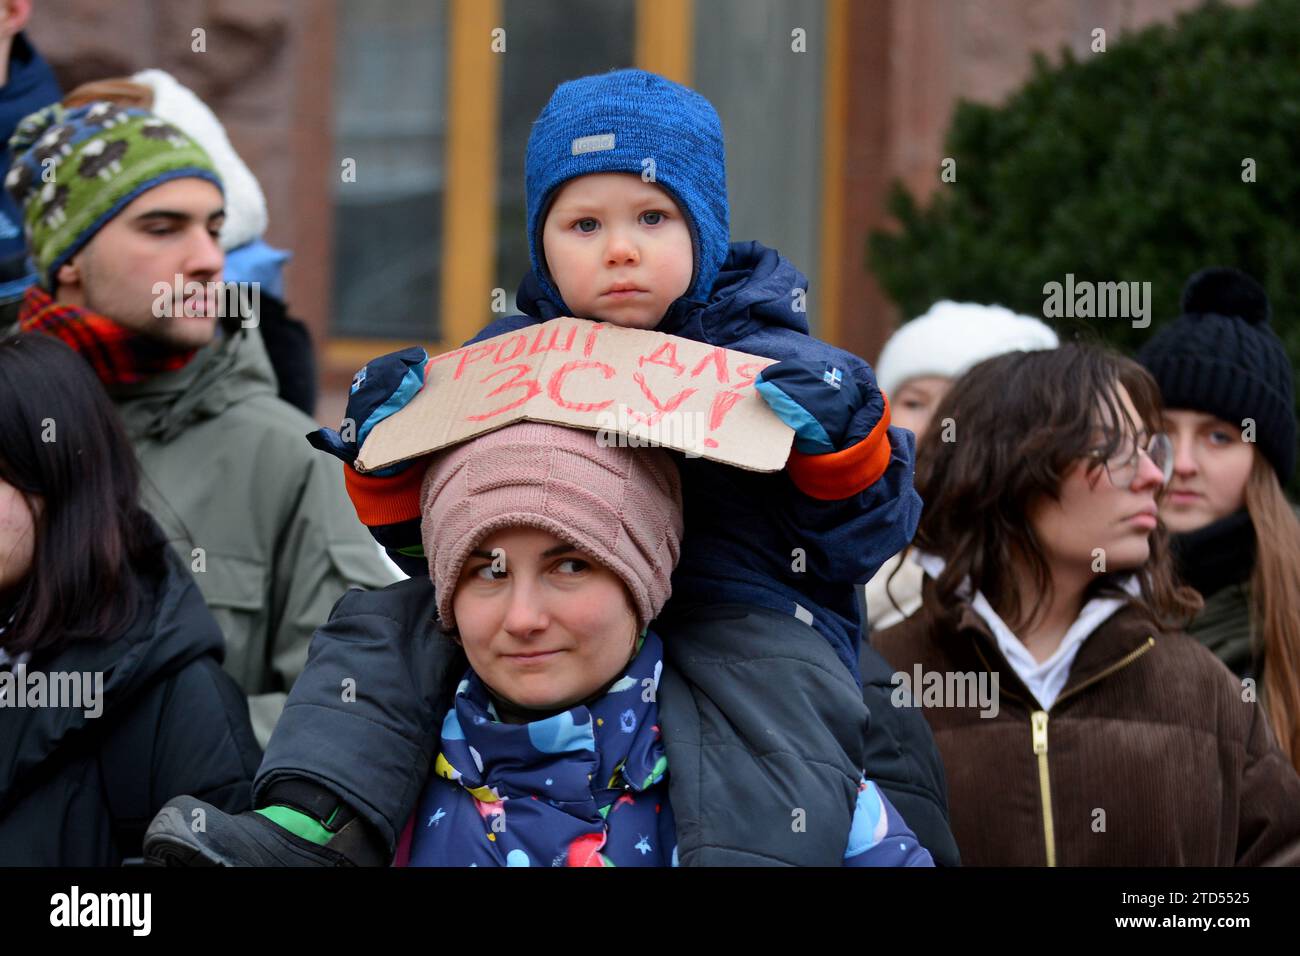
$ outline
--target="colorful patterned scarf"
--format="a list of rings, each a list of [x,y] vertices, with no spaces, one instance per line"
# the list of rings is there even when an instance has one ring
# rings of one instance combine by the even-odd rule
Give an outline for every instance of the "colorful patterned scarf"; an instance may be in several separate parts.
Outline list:
[[[598,700],[528,724],[501,723],[483,683],[472,670],[460,684],[453,707],[445,717],[437,763],[417,806],[407,866],[670,866],[676,862],[676,833],[667,793],[667,762],[658,725],[657,690],[662,667],[662,643],[649,631],[625,674]]]
[[[197,349],[179,351],[168,345],[142,336],[101,315],[79,307],[58,303],[40,287],[34,286],[27,290],[22,304],[18,322],[20,331],[42,333],[59,339],[86,358],[105,387],[135,384],[154,376],[182,368],[195,356]]]

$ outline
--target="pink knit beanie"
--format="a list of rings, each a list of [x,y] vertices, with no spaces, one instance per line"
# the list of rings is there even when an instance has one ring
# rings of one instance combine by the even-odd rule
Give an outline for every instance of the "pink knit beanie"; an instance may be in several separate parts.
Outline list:
[[[439,617],[445,629],[455,628],[451,599],[470,551],[497,530],[518,525],[544,530],[582,550],[620,577],[630,592],[640,627],[654,620],[671,593],[670,578],[679,556],[683,525],[680,480],[675,462],[662,449],[607,447],[598,444],[595,432],[534,422],[521,422],[490,432],[433,457],[421,488],[422,538],[438,600]]]

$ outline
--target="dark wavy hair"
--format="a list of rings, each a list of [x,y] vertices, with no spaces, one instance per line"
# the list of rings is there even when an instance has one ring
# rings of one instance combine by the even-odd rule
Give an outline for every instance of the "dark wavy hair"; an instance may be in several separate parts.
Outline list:
[[[134,453],[111,400],[85,360],[61,342],[40,334],[23,333],[0,339],[0,477],[24,496],[35,518],[33,565],[21,583],[0,601],[15,617],[0,639],[7,653],[54,651],[74,640],[116,638],[130,626],[147,598],[144,574],[159,578],[165,571],[165,541],[159,528],[138,503],[140,476]]]
[[[979,363],[957,380],[937,408],[917,454],[916,488],[926,504],[912,546],[944,558],[945,566],[936,583],[931,613],[953,608],[966,577],[1013,628],[1031,624],[1047,606],[1054,586],[1047,558],[1029,520],[1031,506],[1045,496],[1058,501],[1062,478],[1097,445],[1094,435],[1099,426],[1104,433],[1103,458],[1091,458],[1087,473],[1092,474],[1142,427],[1153,434],[1160,430],[1161,400],[1156,382],[1138,363],[1096,345],[1073,343],[1050,350],[1008,353]],[[1158,627],[1183,628],[1202,606],[1198,593],[1177,583],[1166,528],[1160,523],[1149,537],[1150,553],[1139,574],[1141,597],[1133,598],[1120,586],[1128,571],[1099,572],[1085,594],[1085,599],[1104,594],[1120,597],[1144,610]],[[1128,391],[1141,422],[1131,422],[1119,399],[1117,385]],[[1024,592],[1016,575],[1028,572],[1031,588]],[[955,440],[944,441],[948,418],[956,431]],[[1021,606],[1025,593],[1038,596],[1032,608]]]

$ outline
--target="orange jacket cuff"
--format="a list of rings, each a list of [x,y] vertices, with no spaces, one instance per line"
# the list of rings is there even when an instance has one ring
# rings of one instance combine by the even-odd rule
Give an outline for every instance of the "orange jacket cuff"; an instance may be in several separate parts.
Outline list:
[[[887,470],[891,456],[891,447],[887,431],[890,424],[890,411],[887,397],[882,391],[883,411],[879,422],[865,438],[842,451],[815,455],[802,453],[792,449],[785,468],[796,486],[808,496],[821,500],[839,500],[851,497],[873,485]]]
[[[368,527],[375,527],[398,523],[420,517],[421,512],[420,491],[428,462],[418,461],[397,475],[381,476],[360,473],[347,464],[343,464],[346,487],[360,521]]]

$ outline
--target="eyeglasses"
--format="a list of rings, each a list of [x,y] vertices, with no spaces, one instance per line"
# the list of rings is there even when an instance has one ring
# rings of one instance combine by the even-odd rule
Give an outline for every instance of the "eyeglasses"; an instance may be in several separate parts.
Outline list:
[[[1132,487],[1140,470],[1140,456],[1143,452],[1162,473],[1161,485],[1167,485],[1172,475],[1174,461],[1173,444],[1170,436],[1164,433],[1156,433],[1145,448],[1139,448],[1134,440],[1126,439],[1111,457],[1102,460],[1102,450],[1091,450],[1088,456],[1101,460],[1112,482],[1116,487],[1128,489]]]

